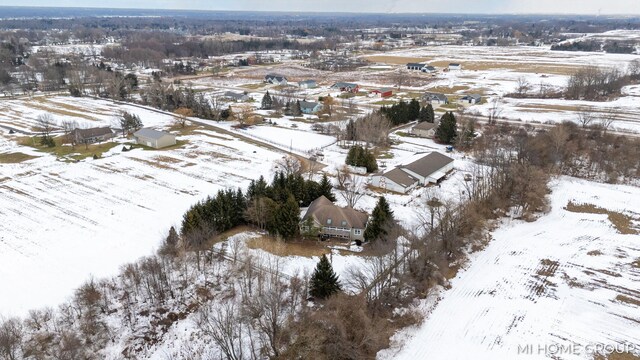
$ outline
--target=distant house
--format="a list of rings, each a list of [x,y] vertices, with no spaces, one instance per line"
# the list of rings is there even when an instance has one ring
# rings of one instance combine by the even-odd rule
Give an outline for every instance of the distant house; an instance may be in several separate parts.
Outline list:
[[[108,127],[101,127],[97,128],[81,129],[77,128],[72,131],[72,135],[75,143],[82,144],[89,144],[98,142],[102,142],[112,138],[114,135],[113,131]]]
[[[298,87],[304,89],[316,88],[317,86],[317,82],[314,80],[306,80],[298,82]]]
[[[371,91],[370,90],[370,94],[375,95],[373,96],[384,98],[393,96],[393,90],[389,88],[381,88],[379,89],[375,89]]]
[[[473,104],[477,104],[481,102],[482,100],[482,96],[479,94],[469,94],[464,96],[459,99],[459,102],[464,103]]]
[[[427,66],[428,65],[421,63],[408,63],[407,65],[407,69],[410,70],[414,70],[423,71],[421,70]]]
[[[339,82],[334,84],[331,86],[331,89],[337,89],[343,92],[348,92],[357,93],[360,89],[358,84],[352,83],[343,82]]]
[[[412,128],[412,133],[417,136],[427,138],[433,138],[435,135],[435,131],[437,127],[437,124],[424,121],[419,123]]]
[[[458,63],[451,63],[448,65],[448,69],[451,71],[452,70],[460,70],[462,69],[462,65]]]
[[[148,128],[144,128],[139,130],[133,134],[135,140],[137,144],[139,144],[158,149],[176,144],[176,136],[169,133]]]
[[[223,97],[227,99],[239,102],[242,102],[247,101],[251,99],[247,94],[243,93],[239,93],[231,91],[228,91],[224,93]]]
[[[267,83],[278,85],[286,85],[288,82],[286,77],[282,75],[278,74],[267,74],[264,81]]]
[[[428,92],[422,95],[422,99],[426,102],[433,104],[437,104],[441,105],[450,103],[446,95],[439,93],[434,93]]]
[[[411,190],[420,185],[426,186],[427,184],[439,182],[447,173],[453,169],[454,160],[438,152],[433,152],[407,165],[399,166],[389,171],[372,176],[371,185],[388,190],[403,193],[407,193]]]
[[[366,213],[355,210],[349,207],[339,207],[335,205],[328,199],[324,195],[311,202],[299,226],[303,232],[309,231],[311,226],[318,230],[319,236],[324,237],[329,237],[353,240],[363,240],[368,217]]]
[[[428,65],[421,69],[422,72],[429,73],[434,73],[438,70],[435,67]]]
[[[323,105],[321,103],[304,101],[300,101],[300,107],[301,111],[305,114],[315,114],[323,109]]]

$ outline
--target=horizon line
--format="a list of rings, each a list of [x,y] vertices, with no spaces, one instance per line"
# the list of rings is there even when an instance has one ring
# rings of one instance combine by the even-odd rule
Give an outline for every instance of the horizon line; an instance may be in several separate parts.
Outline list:
[[[435,12],[431,13],[423,12],[375,12],[361,11],[357,12],[353,11],[324,11],[318,10],[314,11],[298,10],[291,11],[283,10],[248,10],[226,9],[211,9],[195,8],[191,9],[167,8],[156,8],[144,7],[140,8],[130,7],[112,7],[88,6],[90,7],[60,5],[54,6],[26,5],[0,5],[0,8],[14,8],[35,9],[39,8],[56,9],[75,9],[98,10],[115,10],[160,11],[195,11],[218,12],[236,12],[259,13],[274,13],[297,14],[345,14],[356,15],[360,14],[367,15],[445,15],[464,15],[471,16],[475,15],[496,16],[514,15],[519,16],[529,15],[534,16],[580,16],[595,17],[612,16],[626,18],[640,17],[640,13],[636,14],[608,13],[600,13],[596,14],[588,13],[577,13],[561,12],[557,13],[537,12],[475,12],[471,13],[451,12]]]

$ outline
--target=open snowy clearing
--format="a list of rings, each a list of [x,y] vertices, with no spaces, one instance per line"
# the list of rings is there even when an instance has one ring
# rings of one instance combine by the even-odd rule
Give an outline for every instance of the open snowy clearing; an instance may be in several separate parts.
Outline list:
[[[523,358],[592,359],[587,347],[603,344],[640,353],[640,291],[640,246],[638,232],[640,228],[640,189],[636,187],[601,184],[566,177],[553,181],[550,213],[531,223],[516,221],[506,223],[493,233],[494,238],[485,249],[472,255],[467,266],[451,282],[451,288],[440,295],[425,301],[421,305],[429,315],[421,326],[398,333],[394,338],[397,344],[405,343],[400,350],[385,350],[378,355],[382,359],[469,359]],[[565,210],[569,202],[607,211],[614,216],[625,215],[632,219],[627,229],[617,230],[621,223],[610,221],[607,215]],[[527,345],[531,345],[531,352],[525,353]],[[559,352],[557,345],[569,350]],[[630,231],[636,234],[620,234]]]

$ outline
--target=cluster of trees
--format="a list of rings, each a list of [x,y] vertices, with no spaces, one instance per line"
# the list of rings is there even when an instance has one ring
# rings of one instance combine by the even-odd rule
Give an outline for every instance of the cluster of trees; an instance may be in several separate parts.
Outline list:
[[[118,124],[122,132],[123,137],[142,128],[143,124],[139,116],[135,114],[123,111],[118,119],[119,124]]]
[[[571,75],[568,81],[566,89],[566,97],[569,99],[575,99],[598,100],[613,95],[618,94],[623,86],[627,84],[629,78],[622,71],[616,68],[603,68],[595,66],[590,66],[581,68]]]
[[[421,111],[420,103],[414,98],[408,103],[403,100],[396,104],[389,106],[383,106],[379,111],[386,116],[389,120],[392,126],[395,126],[407,123],[415,120],[419,118]]]
[[[355,145],[350,148],[345,161],[347,165],[358,167],[365,167],[369,173],[377,170],[378,168],[377,162],[373,153],[371,150],[360,145]]]
[[[422,107],[419,114],[418,119],[419,122],[425,122],[434,123],[435,119],[435,116],[433,107],[429,102],[427,105]]]
[[[386,116],[379,112],[373,112],[356,119],[357,120],[349,120],[346,125],[344,131],[337,129],[336,134],[339,139],[349,141],[362,141],[369,145],[380,146],[384,146],[388,144],[388,135],[391,128],[391,123]]]
[[[192,89],[183,89],[166,86],[157,82],[140,91],[140,96],[143,104],[167,111],[174,111],[180,108],[185,108],[191,110],[193,116],[205,119],[216,120],[225,119],[231,116],[231,110],[222,108],[222,102],[218,97],[208,98],[202,93],[198,93]]]
[[[635,51],[635,43],[631,41],[604,41],[606,42],[591,40],[584,41],[565,42],[560,44],[555,44],[551,46],[551,50],[566,51],[573,51],[596,52],[603,51],[607,53],[613,53],[630,54]]]
[[[332,192],[333,186],[325,174],[319,182],[308,179],[304,179],[300,173],[286,173],[286,171],[277,171],[271,183],[267,184],[263,177],[251,182],[245,194],[239,189],[236,191],[226,190],[195,204],[184,214],[182,222],[182,237],[189,239],[193,238],[197,245],[206,243],[212,234],[226,231],[236,226],[249,223],[268,231],[272,235],[286,239],[290,239],[298,234],[300,218],[299,206],[307,206],[314,200],[322,195],[333,201],[336,201]]]

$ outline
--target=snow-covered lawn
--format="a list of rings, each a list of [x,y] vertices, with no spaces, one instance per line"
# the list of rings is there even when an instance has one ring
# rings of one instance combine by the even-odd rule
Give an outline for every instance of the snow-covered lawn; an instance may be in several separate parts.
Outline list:
[[[398,333],[393,340],[406,343],[400,349],[386,350],[378,354],[381,359],[516,359],[558,358],[563,359],[591,359],[593,355],[587,353],[588,346],[603,344],[629,350],[640,353],[640,293],[637,288],[640,283],[640,257],[639,236],[620,234],[605,215],[571,212],[565,209],[569,201],[578,204],[590,204],[635,218],[631,225],[638,230],[640,215],[640,188],[627,186],[600,184],[566,177],[553,181],[550,211],[534,222],[508,221],[493,233],[493,239],[485,249],[472,255],[468,264],[451,282],[451,288],[421,304],[429,314],[421,326]],[[529,354],[522,353],[531,345]]]

